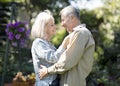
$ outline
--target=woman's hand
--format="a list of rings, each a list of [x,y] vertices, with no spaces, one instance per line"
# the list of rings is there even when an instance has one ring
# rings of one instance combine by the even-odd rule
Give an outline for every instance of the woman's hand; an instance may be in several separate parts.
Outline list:
[[[39,71],[39,78],[41,79],[47,75],[48,74],[47,69],[47,67],[42,65],[41,64],[41,69]]]

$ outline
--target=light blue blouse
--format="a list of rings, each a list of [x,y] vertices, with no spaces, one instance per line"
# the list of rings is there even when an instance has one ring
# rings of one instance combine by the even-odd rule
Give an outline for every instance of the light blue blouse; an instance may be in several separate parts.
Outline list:
[[[56,48],[49,42],[45,40],[38,38],[36,38],[33,42],[31,50],[33,62],[34,69],[36,76],[36,86],[49,86],[50,83],[51,85],[51,83],[56,77],[55,73],[54,75],[49,75],[45,77],[41,80],[39,78],[38,72],[40,68],[40,65],[44,65],[44,66],[48,67],[52,65],[56,62],[57,62],[60,56],[64,51],[65,50],[61,45],[56,51]]]

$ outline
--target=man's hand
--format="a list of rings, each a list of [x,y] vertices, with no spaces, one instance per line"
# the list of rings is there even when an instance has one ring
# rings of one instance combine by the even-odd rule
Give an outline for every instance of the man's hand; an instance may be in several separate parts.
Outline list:
[[[48,74],[47,69],[47,67],[42,65],[40,66],[42,67],[39,71],[39,78],[41,79],[47,75]]]

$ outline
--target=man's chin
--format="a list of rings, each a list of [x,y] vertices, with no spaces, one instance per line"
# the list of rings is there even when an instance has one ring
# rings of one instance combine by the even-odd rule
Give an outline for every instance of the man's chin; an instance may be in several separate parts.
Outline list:
[[[69,33],[69,29],[67,28],[66,29]]]

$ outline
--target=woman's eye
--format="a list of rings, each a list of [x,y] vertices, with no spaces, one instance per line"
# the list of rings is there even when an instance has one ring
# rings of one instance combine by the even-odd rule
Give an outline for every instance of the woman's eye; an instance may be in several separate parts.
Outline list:
[[[53,26],[53,25],[54,24],[50,25]]]

